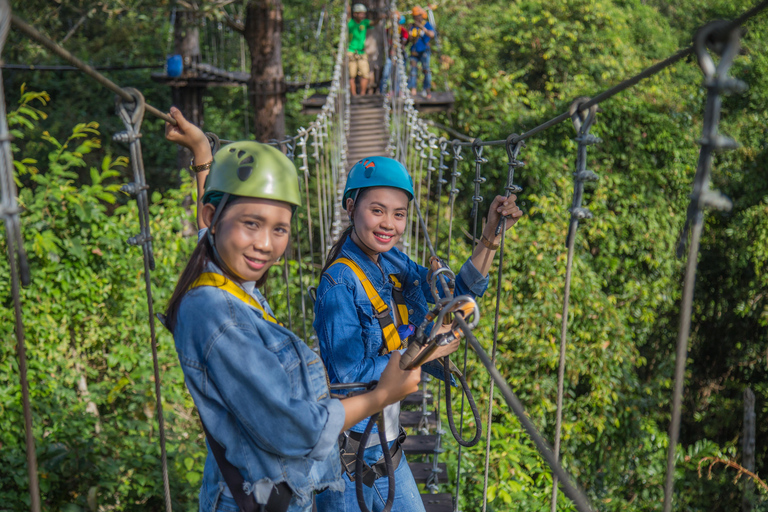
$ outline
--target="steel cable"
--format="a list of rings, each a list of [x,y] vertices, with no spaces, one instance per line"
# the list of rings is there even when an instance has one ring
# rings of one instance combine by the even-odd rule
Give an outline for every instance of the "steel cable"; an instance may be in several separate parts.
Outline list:
[[[597,105],[593,105],[585,113],[579,106],[589,102],[589,98],[579,98],[573,102],[569,110],[577,133],[576,141],[578,142],[576,167],[574,174],[574,188],[568,233],[566,238],[567,254],[566,272],[564,288],[560,343],[559,350],[558,375],[554,453],[555,461],[559,460],[562,418],[567,338],[568,314],[575,241],[579,220],[592,218],[592,214],[587,208],[581,207],[585,181],[596,181],[598,178],[596,174],[586,169],[587,146],[601,141],[588,132],[596,121]],[[553,481],[550,504],[551,512],[556,511],[558,483],[557,475],[553,475]]]
[[[704,208],[728,210],[732,207],[729,199],[709,189],[713,151],[734,149],[739,146],[735,141],[718,133],[721,107],[721,94],[728,92],[741,92],[746,89],[745,83],[728,76],[728,72],[739,51],[740,36],[737,24],[717,20],[705,26],[696,34],[695,47],[700,66],[705,76],[704,84],[707,94],[702,130],[701,147],[686,223],[680,238],[679,254],[684,250],[688,230],[692,231],[685,274],[676,355],[675,376],[669,437],[663,511],[671,512],[674,487],[674,474],[677,444],[679,435],[682,400],[687,354],[687,346],[690,329],[697,261],[704,218]],[[707,49],[711,37],[717,39],[719,44],[715,45],[720,55],[720,62],[716,66]]]
[[[584,493],[572,484],[568,475],[554,458],[552,451],[545,440],[541,435],[528,417],[522,404],[494,365],[486,352],[464,320],[457,314],[455,320],[464,333],[468,342],[476,353],[481,362],[485,366],[507,404],[515,415],[554,474],[558,476],[564,493],[571,499],[579,512],[593,512]]]
[[[28,377],[25,332],[22,309],[20,284],[26,286],[30,284],[30,273],[24,247],[24,241],[19,216],[20,212],[17,201],[17,191],[14,179],[14,168],[10,134],[7,123],[2,75],[0,71],[0,153],[0,216],[4,221],[10,270],[11,291],[14,309],[16,348],[18,361],[22,408],[24,421],[28,484],[30,499],[30,511],[40,512],[41,504],[38,471]],[[8,0],[0,0],[0,55],[4,47],[10,27],[11,8]]]
[[[494,321],[494,329],[491,361],[495,366],[498,344],[500,311],[506,229],[507,218],[503,217],[499,223],[501,238],[499,245],[499,263],[497,276],[496,299]],[[490,381],[487,420],[487,429],[485,454],[482,512],[486,512],[490,462],[490,452],[493,418],[494,380]],[[507,184],[505,188],[505,197],[509,197],[514,193],[521,191],[520,187],[514,184],[515,169],[524,165],[518,158],[520,150],[524,147],[524,141],[512,144],[513,134],[508,137],[506,148],[508,156],[508,169]]]
[[[141,129],[145,108],[144,98],[137,89],[127,89],[123,91],[132,97],[131,101],[126,101],[121,94],[116,101],[118,115],[127,129],[113,136],[114,140],[129,144],[130,160],[135,181],[122,187],[123,191],[136,197],[139,213],[140,233],[127,241],[129,245],[141,245],[143,258],[145,289],[150,328],[150,337],[153,365],[154,382],[158,420],[163,484],[166,512],[172,512],[169,476],[168,471],[165,424],[162,404],[161,385],[155,324],[155,317],[151,283],[151,272],[155,267],[150,226],[148,188],[144,171],[140,140],[141,136]]]

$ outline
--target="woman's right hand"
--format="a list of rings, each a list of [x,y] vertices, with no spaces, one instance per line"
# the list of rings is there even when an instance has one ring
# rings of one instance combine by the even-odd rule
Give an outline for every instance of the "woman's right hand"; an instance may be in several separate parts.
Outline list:
[[[413,370],[401,370],[399,365],[401,356],[400,352],[392,352],[389,362],[382,373],[375,391],[380,392],[385,405],[389,405],[393,403],[398,402],[408,395],[417,391],[421,380],[421,371],[419,367]]]

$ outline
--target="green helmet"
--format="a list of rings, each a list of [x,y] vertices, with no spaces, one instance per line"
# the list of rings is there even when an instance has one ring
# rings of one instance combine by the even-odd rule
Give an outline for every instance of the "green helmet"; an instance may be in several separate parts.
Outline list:
[[[203,204],[209,202],[219,193],[237,196],[283,201],[296,207],[300,205],[300,196],[297,172],[293,163],[279,150],[268,145],[252,141],[239,141],[224,146],[215,155],[204,188]]]

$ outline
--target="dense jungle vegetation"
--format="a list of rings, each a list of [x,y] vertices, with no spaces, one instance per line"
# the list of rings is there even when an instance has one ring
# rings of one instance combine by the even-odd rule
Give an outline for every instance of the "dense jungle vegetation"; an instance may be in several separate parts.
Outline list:
[[[3,70],[23,216],[22,221],[34,282],[22,292],[42,496],[45,510],[161,511],[163,501],[141,252],[124,241],[138,232],[137,205],[118,189],[132,178],[125,147],[110,139],[123,128],[114,111],[113,95],[79,73]],[[594,132],[603,142],[589,149],[587,166],[602,177],[584,193],[594,217],[580,225],[572,285],[562,453],[565,466],[585,489],[598,511],[661,510],[683,266],[675,256],[697,161],[705,94],[697,61],[690,57],[603,104]],[[748,84],[748,92],[724,98],[721,131],[739,141],[741,148],[716,155],[712,185],[734,200],[731,213],[707,213],[698,270],[676,478],[675,510],[719,512],[741,511],[744,477],[718,463],[708,475],[709,457],[741,463],[744,388],[756,394],[756,473],[765,480],[768,464],[768,12],[746,24],[741,53],[730,73]],[[493,141],[527,129],[567,109],[574,97],[593,95],[689,44],[696,28],[708,20],[733,18],[753,5],[753,0],[484,0],[441,0],[435,12],[440,35],[432,55],[435,90],[449,89],[457,96],[454,110],[431,118],[471,136]],[[567,226],[576,153],[572,124],[564,122],[530,139],[520,155],[527,165],[517,172],[525,218],[508,235],[503,275],[493,272],[477,337],[491,346],[496,279],[502,279],[499,367],[547,438],[553,438]],[[90,63],[99,65],[162,64],[169,49],[171,0],[78,0],[70,2],[31,0],[15,4],[15,12]],[[165,305],[196,238],[184,236],[183,221],[191,216],[181,203],[193,188],[187,172],[175,169],[176,150],[162,139],[162,122],[148,117],[143,126],[144,160],[151,189],[151,212],[157,270],[151,275],[157,308]],[[0,259],[0,511],[28,510],[22,414],[7,258]],[[516,420],[497,397],[493,430],[489,511],[548,511],[551,475]],[[204,439],[168,333],[158,333],[174,510],[195,510],[205,451]],[[230,139],[245,136],[243,90],[213,87],[206,98],[206,129]],[[328,77],[337,27],[326,42],[305,37],[299,29],[285,31],[283,54],[286,74],[303,75],[313,58]],[[464,452],[461,510],[481,510],[483,443]],[[140,88],[150,104],[167,110],[171,92],[139,69],[105,72],[115,82]],[[2,56],[6,64],[63,64],[12,30]],[[507,170],[504,149],[487,149],[485,198],[502,192]],[[225,47],[214,0],[199,0],[207,22],[203,56]],[[316,23],[322,0],[284,0],[285,19]],[[469,379],[482,410],[487,406],[489,379],[470,353]],[[312,120],[298,112],[304,91],[288,95],[288,132]],[[279,315],[286,314],[285,291],[275,278],[268,295]],[[467,236],[453,240],[451,264],[457,265],[470,251]],[[446,459],[454,482],[457,446],[448,433]],[[238,54],[219,50],[219,66],[240,69]],[[756,485],[752,510],[768,510],[768,493]],[[466,157],[460,189],[471,190],[474,164]],[[469,205],[458,204],[456,224],[469,227]],[[561,492],[558,510],[574,509]],[[342,8],[337,1],[327,6],[334,15]]]

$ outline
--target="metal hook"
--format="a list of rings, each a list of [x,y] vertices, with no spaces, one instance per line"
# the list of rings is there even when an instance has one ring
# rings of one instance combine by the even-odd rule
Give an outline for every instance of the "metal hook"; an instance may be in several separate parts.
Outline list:
[[[522,187],[514,184],[514,170],[518,167],[523,167],[525,163],[517,159],[520,151],[525,145],[524,139],[514,142],[519,134],[513,133],[506,138],[505,148],[508,155],[508,172],[507,183],[505,187],[505,197],[509,197],[513,194],[518,194],[523,191]],[[495,236],[498,236],[502,231],[508,216],[503,216],[497,225],[495,231]]]

